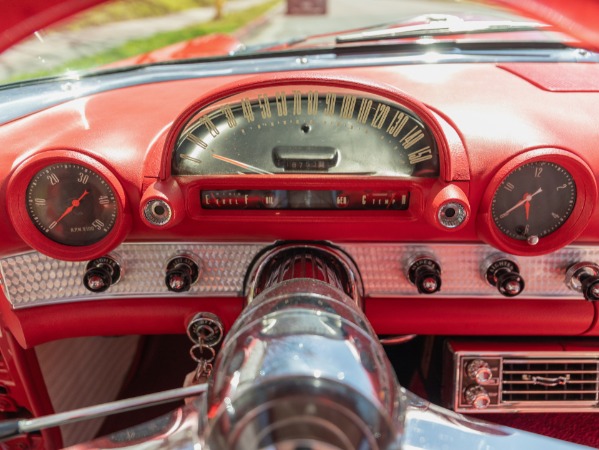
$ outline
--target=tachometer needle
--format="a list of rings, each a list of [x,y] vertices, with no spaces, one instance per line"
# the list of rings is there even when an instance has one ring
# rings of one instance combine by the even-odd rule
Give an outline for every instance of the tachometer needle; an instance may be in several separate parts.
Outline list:
[[[525,193],[522,199],[512,207],[499,216],[502,219],[506,217],[513,211],[525,203],[528,206],[525,206],[527,218],[528,220],[528,213],[529,203],[533,197],[542,192],[542,188],[539,188],[537,191],[532,194]]]
[[[51,229],[55,227],[61,220],[73,211],[73,209],[79,206],[81,201],[85,196],[89,194],[89,193],[86,189],[83,194],[77,199],[72,200],[71,204],[63,213],[58,219],[51,224],[49,228]]]
[[[219,155],[212,154],[213,159],[214,158],[241,168],[252,171],[259,174],[265,174],[272,175],[273,173],[242,162]]]

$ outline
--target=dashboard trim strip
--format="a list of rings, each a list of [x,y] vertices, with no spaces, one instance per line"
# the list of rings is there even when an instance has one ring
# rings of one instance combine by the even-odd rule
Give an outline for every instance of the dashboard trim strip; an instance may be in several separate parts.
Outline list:
[[[123,279],[104,293],[92,293],[85,290],[81,280],[87,262],[58,261],[37,252],[29,252],[10,256],[0,259],[0,268],[3,289],[13,309],[18,309],[51,304],[124,298],[173,297],[242,297],[245,274],[257,254],[273,243],[129,243],[121,245],[116,251],[123,264]],[[582,300],[582,295],[568,289],[564,281],[567,267],[576,261],[599,261],[599,247],[569,246],[548,255],[531,257],[518,257],[517,261],[526,280],[526,291],[515,299],[503,298],[494,288],[486,284],[480,273],[481,265],[485,259],[497,253],[492,247],[482,244],[390,244],[357,243],[338,245],[356,264],[363,282],[365,297],[387,298],[414,297],[417,289],[405,277],[405,266],[410,256],[423,252],[432,253],[442,266],[443,290],[432,297],[445,298],[493,298],[513,302],[522,299],[554,300],[563,299]],[[197,256],[202,267],[202,277],[187,293],[175,294],[168,292],[164,283],[165,264],[173,255],[191,252]]]

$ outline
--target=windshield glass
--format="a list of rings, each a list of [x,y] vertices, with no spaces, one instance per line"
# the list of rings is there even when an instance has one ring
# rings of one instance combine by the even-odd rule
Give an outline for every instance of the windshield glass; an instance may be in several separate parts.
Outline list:
[[[511,40],[547,40],[557,38],[546,31],[536,30],[536,24],[530,28],[507,30],[513,25],[508,21],[526,21],[497,8],[460,1],[430,1],[370,0],[366,2],[346,0],[120,0],[103,4],[51,28],[40,30],[28,39],[0,55],[0,84],[58,75],[77,78],[80,70],[113,69],[153,63],[215,57],[228,57],[255,52],[263,53],[338,45],[354,45],[358,42],[391,38],[416,40],[437,35],[422,25],[449,24],[445,33],[457,38],[484,41]],[[497,21],[498,25],[482,34],[475,30],[456,35],[463,28],[451,28],[462,21]],[[410,26],[410,35],[385,33],[387,29],[393,31]],[[326,33],[349,34],[353,39],[344,44],[343,39]],[[372,36],[358,34],[366,27],[372,28],[379,33]],[[309,39],[302,39],[313,35],[322,35]]]

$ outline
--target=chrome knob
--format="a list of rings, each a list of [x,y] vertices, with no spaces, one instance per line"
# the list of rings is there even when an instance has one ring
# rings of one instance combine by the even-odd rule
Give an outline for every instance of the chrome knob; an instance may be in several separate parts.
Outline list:
[[[200,271],[198,263],[190,257],[185,255],[181,255],[173,258],[167,263],[165,283],[168,290],[174,292],[179,293],[188,291],[198,280]]]
[[[467,403],[472,406],[476,409],[486,409],[490,405],[491,401],[490,397],[486,389],[481,386],[475,385],[467,388],[464,395]]]
[[[501,255],[496,255],[486,260],[482,267],[483,277],[489,285],[496,287],[499,293],[507,297],[513,297],[518,295],[524,290],[525,284],[523,277],[521,276],[519,267],[515,262]]]
[[[83,284],[89,291],[97,293],[105,291],[111,286],[117,283],[121,277],[121,266],[115,258],[111,256],[104,256],[89,262],[86,267],[86,270],[83,277]]]
[[[440,290],[442,282],[441,277],[441,268],[438,262],[428,256],[422,255],[412,259],[408,268],[407,275],[410,282],[415,285],[419,293],[426,294],[432,294]]]
[[[583,293],[584,298],[589,301],[595,301],[599,300],[599,265],[589,262],[581,262],[571,266],[567,269],[565,283],[571,289]]]
[[[477,359],[472,361],[468,364],[466,369],[467,375],[481,385],[491,383],[493,376],[491,369],[489,365],[485,360]]]

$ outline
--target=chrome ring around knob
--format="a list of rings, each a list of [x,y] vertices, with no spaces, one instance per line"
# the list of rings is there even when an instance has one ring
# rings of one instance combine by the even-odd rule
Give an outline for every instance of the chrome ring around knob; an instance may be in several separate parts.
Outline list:
[[[191,286],[195,284],[199,278],[200,272],[199,264],[190,255],[179,255],[169,260],[166,267],[165,284],[168,290],[177,293],[185,292],[190,290]]]
[[[439,222],[444,228],[451,229],[456,228],[463,224],[467,217],[467,212],[465,207],[461,203],[455,202],[449,202],[443,204],[439,209],[437,217]]]
[[[565,283],[569,289],[579,292],[582,292],[585,299],[591,301],[599,300],[599,265],[589,262],[581,262],[571,265],[566,272]]]
[[[106,291],[111,286],[116,284],[120,281],[122,273],[121,266],[114,256],[103,256],[89,262],[86,266],[85,272],[83,276],[83,284],[87,290],[97,293]]]
[[[480,385],[488,384],[493,381],[493,374],[488,362],[480,359],[477,359],[470,361],[466,368],[466,372],[469,377]]]
[[[481,268],[481,272],[483,277],[488,284],[496,288],[500,294],[506,297],[514,297],[520,294],[525,289],[525,283],[524,279],[520,273],[520,269],[516,262],[504,255],[500,254],[498,255],[493,255],[485,260]]]
[[[478,385],[474,385],[469,387],[465,390],[464,397],[468,404],[476,409],[485,409],[491,404],[491,400],[489,395],[486,389]]]
[[[172,210],[169,204],[165,201],[161,199],[153,199],[148,201],[143,209],[144,217],[149,223],[155,226],[162,226],[167,225],[170,221],[172,217]]]
[[[430,255],[420,255],[413,258],[409,261],[407,272],[407,276],[409,280],[417,289],[420,294],[432,294],[438,292],[441,288],[442,281],[441,276],[441,268],[439,263]]]

